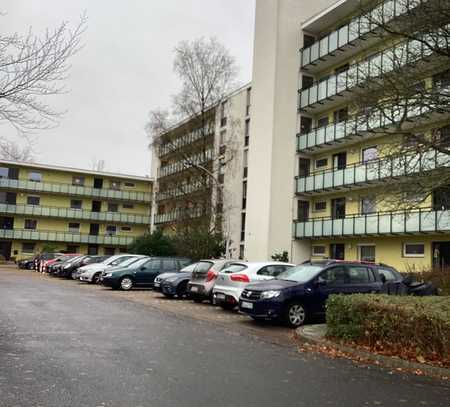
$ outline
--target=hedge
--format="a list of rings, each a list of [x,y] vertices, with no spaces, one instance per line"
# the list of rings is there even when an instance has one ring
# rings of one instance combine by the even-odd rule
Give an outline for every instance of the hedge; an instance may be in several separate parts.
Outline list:
[[[446,366],[450,366],[450,297],[444,296],[434,296],[424,297],[357,294],[353,295],[331,295],[327,302],[327,336],[350,341],[392,354],[415,358],[419,360],[426,359],[440,362]]]

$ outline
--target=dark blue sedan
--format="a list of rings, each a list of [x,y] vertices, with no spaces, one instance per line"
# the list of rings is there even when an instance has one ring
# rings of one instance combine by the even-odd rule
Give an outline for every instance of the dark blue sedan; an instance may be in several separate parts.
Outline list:
[[[377,293],[382,291],[385,283],[396,284],[402,284],[402,276],[394,269],[385,265],[361,262],[350,262],[331,260],[308,262],[289,269],[279,275],[276,279],[248,285],[241,295],[239,302],[239,308],[241,312],[246,314],[257,320],[262,319],[278,319],[291,327],[298,327],[311,317],[325,314],[325,306],[327,298],[332,294]]]

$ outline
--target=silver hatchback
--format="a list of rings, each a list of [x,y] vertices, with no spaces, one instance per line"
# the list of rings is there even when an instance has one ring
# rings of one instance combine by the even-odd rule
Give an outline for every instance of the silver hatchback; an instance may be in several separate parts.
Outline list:
[[[216,260],[216,259],[206,260],[202,260],[198,262],[192,274],[192,276],[188,284],[188,295],[196,302],[201,302],[207,299],[213,303],[213,299],[212,294],[216,279],[220,271],[234,264],[245,264],[245,262],[237,260],[225,259]]]

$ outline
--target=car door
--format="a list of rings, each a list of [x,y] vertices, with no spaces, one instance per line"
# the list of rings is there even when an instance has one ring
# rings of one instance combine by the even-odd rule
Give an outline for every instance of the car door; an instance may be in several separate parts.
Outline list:
[[[349,281],[345,288],[344,294],[365,293],[376,293],[381,291],[382,284],[376,281],[375,275],[370,267],[361,265],[347,265],[346,268],[347,268]]]
[[[332,294],[340,294],[346,292],[349,281],[348,271],[345,266],[336,266],[325,270],[318,276],[314,284],[314,287],[307,298],[309,299],[309,306],[313,313],[321,314],[325,313],[325,307],[328,297]]]
[[[156,273],[161,267],[161,260],[153,259],[146,262],[140,266],[138,268],[135,272],[135,284],[143,286],[146,285],[152,285],[155,278],[157,274]]]

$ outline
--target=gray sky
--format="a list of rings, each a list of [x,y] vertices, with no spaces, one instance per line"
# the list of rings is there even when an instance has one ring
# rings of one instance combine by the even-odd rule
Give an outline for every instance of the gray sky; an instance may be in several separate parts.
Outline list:
[[[173,50],[178,41],[213,36],[217,37],[235,57],[240,68],[240,82],[245,83],[251,79],[251,69],[254,21],[254,0],[31,0],[4,0],[0,10],[8,15],[1,17],[2,33],[25,32],[30,26],[35,33],[57,26],[64,20],[76,23],[83,11],[87,11],[88,27],[83,40],[85,48],[72,59],[72,68],[67,85],[70,93],[58,95],[52,104],[55,108],[67,111],[57,128],[36,133],[35,162],[86,168],[90,168],[94,159],[106,161],[106,170],[144,175],[149,173],[149,155],[144,127],[148,111],[159,106],[167,107],[170,102],[170,96],[177,91],[178,83],[172,71]],[[1,132],[10,138],[16,137],[14,131],[2,126]]]

